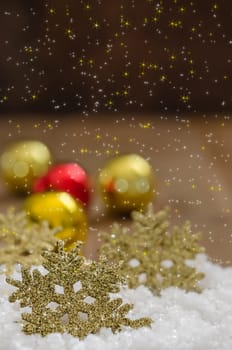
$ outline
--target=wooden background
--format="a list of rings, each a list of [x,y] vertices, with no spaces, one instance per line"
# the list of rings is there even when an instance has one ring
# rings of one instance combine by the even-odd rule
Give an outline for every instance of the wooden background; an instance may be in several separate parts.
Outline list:
[[[232,240],[232,219],[231,176],[232,124],[230,116],[184,116],[180,117],[170,116],[166,117],[158,116],[97,116],[83,117],[74,115],[39,116],[35,115],[27,116],[2,115],[0,121],[0,150],[2,151],[7,142],[19,139],[38,139],[46,143],[50,148],[54,156],[55,161],[76,161],[83,165],[89,173],[94,185],[94,190],[91,209],[88,214],[90,230],[86,250],[86,256],[95,255],[98,244],[97,239],[97,232],[102,229],[109,230],[111,224],[117,218],[112,218],[106,213],[97,189],[97,176],[98,172],[108,159],[118,154],[131,152],[140,154],[150,161],[156,174],[157,181],[156,196],[154,200],[154,210],[158,210],[167,205],[171,206],[173,223],[180,223],[187,219],[191,220],[193,225],[193,231],[201,231],[203,235],[203,242],[207,252],[212,259],[225,265],[231,264]],[[1,181],[0,188],[0,210],[4,211],[11,205],[21,208],[24,198],[18,198],[8,192]]]

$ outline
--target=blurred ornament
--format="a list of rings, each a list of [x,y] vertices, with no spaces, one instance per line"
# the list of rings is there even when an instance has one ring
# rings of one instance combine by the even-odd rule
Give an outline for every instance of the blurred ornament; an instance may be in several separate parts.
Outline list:
[[[101,171],[99,177],[99,182],[104,201],[109,209],[124,212],[129,212],[133,210],[141,210],[153,199],[154,187],[154,173],[149,163],[145,159],[138,155],[134,154],[127,154],[129,155],[120,156],[110,161]]]
[[[85,242],[87,238],[87,220],[84,209],[79,201],[77,201],[69,194],[65,192],[46,192],[44,193],[40,193],[34,194],[28,197],[25,201],[25,209],[28,215],[31,219],[39,222],[44,221],[48,221],[52,228],[59,227],[63,229],[54,235],[58,238],[66,241],[66,247],[71,248],[76,241],[79,240]]]
[[[0,165],[2,174],[6,184],[11,190],[17,193],[30,193],[35,179],[45,174],[51,164],[51,154],[47,146],[41,142],[32,140],[28,140],[26,141],[21,141],[12,143],[8,145],[1,156],[0,161]]]
[[[88,206],[90,199],[90,191],[91,187],[90,184],[90,180],[86,172],[82,167],[75,163],[68,163],[66,164],[59,164],[54,166],[48,170],[47,174],[36,180],[33,188],[34,192],[42,192],[51,190],[60,191],[64,191],[70,193],[74,197],[82,202],[83,205]]]

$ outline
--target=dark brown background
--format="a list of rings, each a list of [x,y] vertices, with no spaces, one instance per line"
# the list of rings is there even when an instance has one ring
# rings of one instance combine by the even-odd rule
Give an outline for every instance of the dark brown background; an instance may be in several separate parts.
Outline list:
[[[0,102],[0,110],[5,112],[20,111],[34,112],[43,111],[85,111],[90,112],[97,110],[104,112],[109,110],[145,112],[163,111],[167,112],[190,111],[231,111],[232,105],[231,95],[232,35],[232,2],[228,0],[213,1],[209,0],[179,1],[168,0],[162,1],[123,0],[119,1],[101,0],[79,1],[73,0],[63,1],[57,0],[43,1],[1,0],[0,7]],[[172,21],[181,21],[181,25],[175,29],[170,26]],[[70,39],[67,32],[69,28],[76,36]],[[181,100],[181,95],[190,97],[188,103]],[[149,64],[157,64],[157,69],[149,68]],[[99,23],[99,28],[95,31],[93,23]],[[127,78],[122,76],[125,69],[129,74]],[[129,94],[125,97],[122,92],[129,89]],[[146,63],[146,68],[142,70],[141,63]],[[128,27],[119,23],[128,21]],[[90,10],[85,9],[86,4],[90,4]],[[165,81],[161,81],[162,74],[166,76]],[[49,9],[54,9],[54,14],[49,13]],[[112,46],[107,55],[108,45]],[[156,11],[162,8],[161,15]],[[153,21],[154,16],[158,18],[157,22]],[[190,74],[192,68],[195,74]],[[119,90],[119,96],[114,94]],[[174,54],[175,60],[170,59]],[[92,59],[94,64],[88,63]],[[109,104],[112,99],[113,105]]]

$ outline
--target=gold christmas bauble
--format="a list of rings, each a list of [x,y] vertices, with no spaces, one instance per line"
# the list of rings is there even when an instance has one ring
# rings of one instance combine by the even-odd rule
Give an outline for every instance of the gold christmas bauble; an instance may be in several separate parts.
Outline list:
[[[88,227],[87,222],[87,218],[84,209],[79,201],[75,200],[71,195],[65,192],[45,192],[43,193],[37,193],[32,195],[28,197],[25,201],[24,207],[28,215],[31,219],[39,222],[43,221],[47,221],[53,228],[57,227],[61,227],[61,231],[56,234],[56,237],[66,241],[66,247],[71,248],[76,241],[79,240],[85,242],[87,238],[87,231]]]
[[[2,154],[0,158],[0,162],[1,172],[6,185],[8,186],[8,188],[17,193],[30,193],[35,179],[45,174],[51,164],[51,154],[47,146],[40,141],[30,140],[26,140],[12,143],[8,145]]]
[[[129,154],[127,155],[123,155],[111,160],[100,172],[99,178],[99,182],[102,195],[107,207],[113,211],[124,212],[129,212],[133,210],[141,210],[153,199],[155,182],[153,169],[149,163],[142,157],[136,154]]]

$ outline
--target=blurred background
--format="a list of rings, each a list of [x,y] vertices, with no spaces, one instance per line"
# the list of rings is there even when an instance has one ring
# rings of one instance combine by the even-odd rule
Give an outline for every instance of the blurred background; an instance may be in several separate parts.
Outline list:
[[[0,149],[2,153],[8,142],[26,139],[39,140],[48,146],[52,153],[54,162],[76,162],[84,167],[91,179],[94,189],[88,214],[89,228],[89,236],[87,250],[87,255],[95,254],[98,246],[97,235],[99,231],[109,232],[114,221],[123,222],[130,225],[129,219],[122,216],[112,216],[107,212],[99,191],[98,175],[100,170],[106,165],[109,160],[126,153],[136,153],[148,160],[152,167],[155,175],[154,211],[158,211],[166,206],[170,206],[172,224],[181,224],[186,220],[192,221],[192,232],[202,232],[202,243],[206,248],[206,252],[213,260],[225,265],[231,264],[232,238],[232,204],[231,187],[232,157],[232,120],[229,115],[221,116],[216,115],[202,116],[197,118],[153,115],[136,115],[124,117],[119,115],[114,117],[97,115],[86,117],[76,114],[66,114],[49,116],[33,114],[29,116],[12,114],[5,118],[0,119]],[[10,205],[22,209],[25,198],[14,195],[8,191],[1,176],[0,178],[0,211],[5,212]]]
[[[99,111],[104,112],[113,111],[125,112],[132,111],[141,112],[207,112],[230,111],[232,106],[231,84],[232,60],[232,4],[230,0],[211,1],[153,0],[123,0],[119,1],[99,0],[68,0],[64,2],[57,0],[44,1],[14,0],[2,0],[0,6],[0,21],[2,29],[0,33],[0,112],[27,112],[78,111],[85,114]]]
[[[106,213],[97,189],[96,177],[108,159],[130,152],[138,153],[150,162],[156,175],[156,196],[154,200],[154,210],[158,210],[167,205],[171,206],[173,223],[180,223],[188,218],[193,222],[193,230],[203,232],[203,242],[210,257],[225,265],[231,264],[232,211],[231,178],[232,124],[231,120],[232,100],[232,25],[232,2],[228,0],[213,1],[153,0],[122,0],[118,1],[100,0],[35,1],[23,0],[0,0],[0,146],[1,152],[9,141],[25,139],[37,139],[47,144],[52,151],[56,162],[75,161],[83,165],[93,179],[95,191],[89,215],[90,229],[88,254],[95,254],[97,245],[96,232],[100,230],[108,230],[114,219]],[[20,208],[24,200],[9,193],[1,180],[0,187],[0,209],[4,212],[10,204]]]

